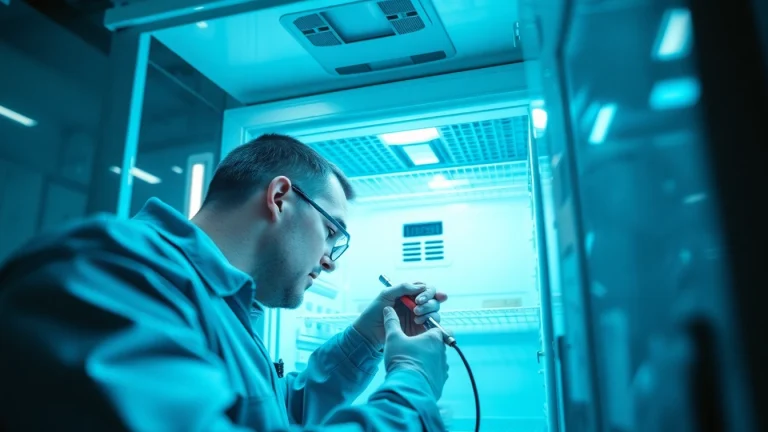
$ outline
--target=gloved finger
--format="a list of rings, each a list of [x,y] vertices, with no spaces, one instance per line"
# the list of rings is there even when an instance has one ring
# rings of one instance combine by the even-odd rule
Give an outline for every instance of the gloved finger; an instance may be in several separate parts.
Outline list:
[[[392,302],[405,295],[410,296],[414,296],[425,290],[425,286],[421,285],[422,286],[408,283],[403,283],[398,285],[384,289],[380,294],[380,298]]]
[[[441,303],[447,301],[448,297],[449,296],[445,293],[440,292],[436,292],[434,298],[436,300]]]
[[[435,287],[426,285],[421,285],[424,289],[416,298],[416,304],[423,304],[430,300],[434,298],[437,291]]]
[[[416,306],[413,311],[415,315],[420,316],[439,311],[440,309],[440,304],[436,299],[431,299],[424,303]]]
[[[425,315],[419,315],[414,318],[414,322],[417,324],[422,325],[431,317],[432,318],[437,322],[439,323],[441,318],[440,319],[440,314],[437,312],[433,312]]]
[[[387,306],[383,310],[383,317],[385,332],[386,337],[391,337],[402,334],[402,329],[400,324],[400,320],[398,316],[392,307]]]

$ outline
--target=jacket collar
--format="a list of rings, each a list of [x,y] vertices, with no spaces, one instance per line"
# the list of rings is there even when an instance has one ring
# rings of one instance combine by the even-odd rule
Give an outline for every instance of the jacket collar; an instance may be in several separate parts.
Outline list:
[[[192,223],[176,210],[156,198],[150,198],[133,219],[145,222],[153,228],[170,243],[182,252],[206,282],[213,293],[222,297],[227,297],[235,295],[246,303],[252,303],[255,290],[253,279],[247,274],[232,266],[212,239],[201,229]]]

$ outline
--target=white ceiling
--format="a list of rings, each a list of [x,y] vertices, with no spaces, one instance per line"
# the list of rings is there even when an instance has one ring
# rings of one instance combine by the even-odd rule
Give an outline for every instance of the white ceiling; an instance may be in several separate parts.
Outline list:
[[[199,26],[195,24],[159,31],[155,35],[158,39],[210,79],[243,103],[249,104],[296,97],[405,79],[508,63],[520,60],[520,49],[515,47],[515,23],[517,19],[517,2],[513,0],[433,0],[434,6],[457,52],[455,57],[432,63],[353,76],[337,76],[329,74],[318,63],[285,29],[279,22],[280,17],[287,14],[351,2],[348,0],[318,0],[294,3],[289,5],[209,21]]]

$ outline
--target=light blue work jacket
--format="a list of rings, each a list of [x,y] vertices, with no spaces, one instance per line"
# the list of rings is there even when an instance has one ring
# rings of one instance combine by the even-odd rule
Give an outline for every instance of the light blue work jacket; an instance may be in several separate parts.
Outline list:
[[[365,405],[351,406],[351,402],[367,387],[376,371],[382,356],[351,327],[329,340],[312,355],[304,372],[279,378],[261,338],[253,331],[249,314],[262,312],[252,306],[255,287],[250,277],[231,266],[211,239],[183,216],[157,199],[151,199],[134,219],[122,220],[107,215],[90,218],[37,238],[9,259],[0,270],[0,430],[120,431],[315,431],[319,432],[388,431],[442,431],[444,427],[427,380],[414,370],[394,370]]]

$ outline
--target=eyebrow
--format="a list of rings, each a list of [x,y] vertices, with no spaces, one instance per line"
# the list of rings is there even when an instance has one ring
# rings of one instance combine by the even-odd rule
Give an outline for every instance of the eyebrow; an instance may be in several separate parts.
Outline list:
[[[347,230],[347,226],[344,220],[336,217],[334,217],[334,220],[345,230]]]

